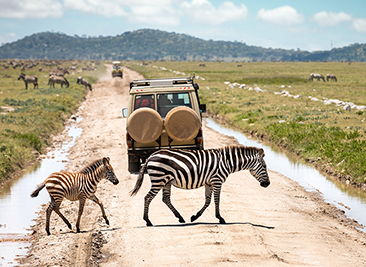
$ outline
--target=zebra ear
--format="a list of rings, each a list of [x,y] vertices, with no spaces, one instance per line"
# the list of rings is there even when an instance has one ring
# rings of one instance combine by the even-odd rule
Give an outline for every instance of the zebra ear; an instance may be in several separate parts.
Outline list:
[[[108,164],[110,159],[108,158],[110,157],[104,157],[103,160],[103,164],[106,165]]]
[[[258,153],[260,157],[264,157],[265,155],[264,151],[261,147],[258,152]]]

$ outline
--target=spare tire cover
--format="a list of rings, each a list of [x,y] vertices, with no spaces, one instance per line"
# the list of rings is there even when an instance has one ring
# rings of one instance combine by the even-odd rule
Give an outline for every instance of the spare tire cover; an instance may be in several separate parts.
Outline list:
[[[165,124],[164,122],[165,129],[170,138],[171,138],[175,141],[184,142],[191,140],[196,137],[201,126],[199,117],[196,112],[192,109],[188,107],[184,106],[179,106],[170,110],[167,115],[165,119]]]
[[[151,108],[143,107],[145,108],[140,108],[134,111],[128,119],[127,124],[127,130],[130,136],[136,141],[140,143],[144,143],[144,144],[152,142],[158,139],[161,134],[163,127],[163,121],[161,117],[158,112]]]

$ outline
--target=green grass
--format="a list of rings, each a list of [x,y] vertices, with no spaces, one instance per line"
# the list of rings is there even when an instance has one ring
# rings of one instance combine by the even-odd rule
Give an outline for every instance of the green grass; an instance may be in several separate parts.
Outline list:
[[[84,71],[80,74],[66,74],[66,77],[70,84],[68,88],[61,88],[58,84],[54,88],[47,85],[49,69],[41,63],[36,67],[22,71],[19,69],[6,69],[2,67],[7,62],[3,62],[0,66],[0,109],[0,182],[8,178],[13,174],[36,160],[38,154],[44,153],[46,147],[50,146],[51,135],[56,135],[64,129],[64,122],[78,109],[80,102],[83,102],[88,91],[84,86],[75,84],[79,75],[84,77],[92,83],[94,82],[105,73],[105,67],[101,64],[96,65],[97,70],[93,71]],[[39,89],[33,89],[33,85],[28,84],[28,90],[25,89],[24,82],[16,79],[21,71],[29,75],[37,75],[39,85]],[[92,63],[85,61],[78,61],[79,68]],[[73,63],[70,61],[62,61],[62,66],[69,67]],[[40,65],[44,71],[39,72],[38,68]],[[50,67],[56,69],[58,67]]]
[[[319,99],[335,99],[352,102],[357,105],[366,105],[366,63],[355,62],[350,64],[341,62],[268,62],[242,63],[242,67],[238,67],[236,62],[205,62],[206,67],[199,67],[200,62],[148,62],[148,66],[142,66],[132,62],[128,63],[130,67],[143,74],[146,78],[184,76],[195,74],[206,80],[195,79],[200,86],[199,93],[203,103],[207,103],[207,109],[210,114],[217,115],[233,126],[240,129],[244,132],[263,137],[271,142],[287,149],[303,159],[314,158],[320,158],[316,166],[321,170],[330,169],[355,183],[365,183],[366,171],[365,157],[366,127],[366,111],[358,110],[346,111],[334,104],[326,105],[319,101],[311,101],[309,96]],[[337,76],[339,82],[308,81],[310,73],[320,73],[324,75],[331,72]],[[257,92],[253,90],[235,88],[231,89],[224,82],[246,84],[247,89],[257,87],[267,91],[263,92]],[[302,95],[298,99],[274,93],[286,90],[292,95]],[[168,69],[186,73],[178,75]],[[151,67],[153,65],[166,68],[167,70]]]

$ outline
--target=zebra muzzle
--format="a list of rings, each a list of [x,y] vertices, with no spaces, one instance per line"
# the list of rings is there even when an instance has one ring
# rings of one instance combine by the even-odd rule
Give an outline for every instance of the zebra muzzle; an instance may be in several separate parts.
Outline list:
[[[264,181],[260,183],[261,186],[266,188],[267,187],[270,185],[270,181],[266,180],[268,181]]]

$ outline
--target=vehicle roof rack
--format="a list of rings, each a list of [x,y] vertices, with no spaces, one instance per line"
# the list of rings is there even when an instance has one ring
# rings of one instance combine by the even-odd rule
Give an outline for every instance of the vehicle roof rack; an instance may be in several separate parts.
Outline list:
[[[130,90],[134,87],[143,87],[150,86],[148,87],[168,86],[181,85],[188,84],[192,85],[193,83],[193,78],[195,77],[177,77],[175,78],[160,78],[150,79],[132,80],[130,84]]]

